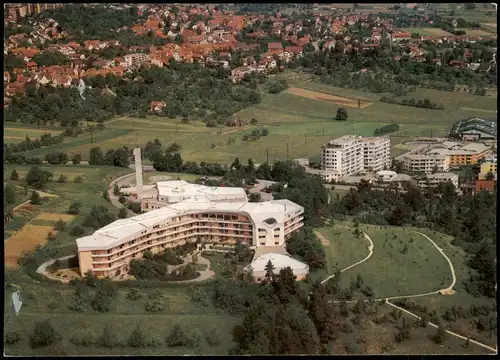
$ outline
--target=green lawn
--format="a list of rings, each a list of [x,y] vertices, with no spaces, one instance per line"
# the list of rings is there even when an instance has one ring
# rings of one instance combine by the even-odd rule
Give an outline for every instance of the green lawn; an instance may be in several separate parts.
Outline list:
[[[364,284],[372,287],[377,297],[388,297],[402,295],[409,295],[436,291],[447,286],[451,283],[451,275],[447,261],[442,256],[429,241],[421,236],[397,228],[384,228],[367,225],[361,225],[361,229],[368,234],[374,243],[374,254],[365,262],[344,272],[342,276],[344,286],[348,286],[350,282],[355,280],[358,273],[363,277]],[[367,244],[360,245],[349,242],[343,249],[341,253],[346,255],[338,256],[338,258],[347,257],[351,264],[363,259],[368,253]],[[401,253],[405,245],[409,248],[406,254]],[[345,264],[349,265],[347,259]]]
[[[173,288],[161,288],[167,302],[167,308],[161,312],[152,314],[145,311],[144,307],[147,299],[147,294],[158,289],[142,290],[143,297],[134,301],[126,299],[127,290],[120,290],[119,297],[115,300],[111,312],[102,314],[92,310],[90,306],[85,313],[75,313],[67,308],[74,290],[72,287],[51,285],[25,285],[22,293],[31,293],[30,298],[23,299],[25,303],[18,317],[10,316],[7,321],[7,328],[15,326],[23,331],[23,340],[16,344],[6,347],[6,354],[28,355],[49,353],[49,349],[36,350],[29,348],[28,341],[35,322],[39,320],[49,318],[52,322],[56,331],[63,335],[61,348],[70,355],[97,355],[101,354],[114,355],[124,354],[163,355],[182,355],[186,354],[199,355],[209,354],[218,355],[227,354],[230,348],[234,346],[231,334],[232,328],[241,321],[239,318],[230,316],[212,306],[202,307],[189,299],[189,287]],[[148,336],[155,334],[164,341],[170,330],[177,323],[181,323],[188,331],[197,330],[203,335],[217,330],[221,341],[219,346],[209,347],[203,339],[200,346],[194,349],[182,348],[169,348],[163,344],[159,346],[140,349],[123,348],[103,349],[94,346],[88,347],[75,346],[69,342],[72,335],[88,329],[94,333],[95,337],[99,337],[105,324],[111,324],[120,338],[126,340],[136,325],[140,325]],[[55,307],[50,311],[48,307],[51,302]]]
[[[327,259],[327,269],[329,274],[333,274],[336,269],[342,270],[348,266],[361,260],[367,256],[368,252],[367,248],[369,244],[367,240],[363,239],[362,237],[358,239],[353,233],[353,229],[351,228],[340,225],[336,225],[333,227],[326,227],[318,229],[321,234],[329,240],[330,246],[325,246],[325,250]]]

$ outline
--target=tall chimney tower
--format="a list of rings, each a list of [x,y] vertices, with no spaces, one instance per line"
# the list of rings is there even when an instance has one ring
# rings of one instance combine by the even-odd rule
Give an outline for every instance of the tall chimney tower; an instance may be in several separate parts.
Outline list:
[[[143,173],[141,157],[141,149],[136,147],[133,151],[135,159],[136,184],[137,198],[138,202],[140,202],[142,198],[143,186]]]

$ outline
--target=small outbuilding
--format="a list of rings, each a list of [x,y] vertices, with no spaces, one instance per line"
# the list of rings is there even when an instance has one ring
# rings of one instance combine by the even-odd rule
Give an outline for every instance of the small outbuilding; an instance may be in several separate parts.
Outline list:
[[[274,274],[278,275],[281,269],[288,267],[292,269],[297,281],[305,279],[309,271],[309,266],[301,261],[297,260],[286,254],[272,253],[265,253],[255,258],[245,269],[246,271],[252,270],[255,281],[260,282],[265,278],[266,270],[265,268],[270,260],[274,267]]]

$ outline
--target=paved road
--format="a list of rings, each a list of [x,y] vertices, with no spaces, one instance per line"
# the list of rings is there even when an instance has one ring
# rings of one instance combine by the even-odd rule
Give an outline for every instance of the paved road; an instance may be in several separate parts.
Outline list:
[[[200,276],[194,279],[181,281],[170,281],[173,282],[178,283],[199,282],[204,281],[208,279],[213,277],[216,273],[211,270],[210,269],[210,261],[199,254],[198,253],[198,258],[197,262],[200,264],[204,264],[207,265],[207,269],[203,271],[199,271],[200,275]],[[183,266],[187,265],[189,262],[188,258],[192,256],[193,255],[189,255],[183,259],[185,261],[181,264],[170,267],[172,271]]]

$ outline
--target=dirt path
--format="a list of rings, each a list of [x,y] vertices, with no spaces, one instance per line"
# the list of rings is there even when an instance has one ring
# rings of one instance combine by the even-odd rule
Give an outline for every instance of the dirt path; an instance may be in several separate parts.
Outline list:
[[[326,237],[318,231],[314,230],[316,231],[314,231],[316,235],[320,240],[323,246],[330,246],[330,243]]]
[[[373,254],[374,245],[372,240],[371,239],[367,234],[363,232],[365,239],[369,241],[370,245],[368,246],[369,254],[362,260],[343,269],[339,272],[343,272],[352,268],[353,267],[358,265],[364,262],[370,258]],[[336,275],[334,274],[333,274],[322,281],[321,284],[323,284],[327,281],[331,279]]]
[[[448,330],[446,330],[447,333],[451,335],[459,338],[464,340],[468,340],[472,343],[481,347],[489,350],[497,354],[497,349],[469,338],[463,336]],[[392,307],[402,311],[411,316],[418,319],[422,319],[419,316],[407,310],[396,305],[391,303],[390,301],[386,301],[386,305],[387,304]],[[438,325],[428,322],[429,325],[435,328],[438,328]]]
[[[431,239],[426,235],[417,231],[412,231],[424,237],[434,245],[434,246],[448,262],[452,276],[452,283],[446,288],[432,292],[419,294],[398,296],[374,299],[374,301],[384,301],[389,305],[402,311],[413,317],[420,319],[420,317],[413,313],[390,302],[390,300],[420,297],[439,294],[448,295],[454,294],[453,288],[456,283],[456,277],[453,265],[451,261],[440,247]],[[497,349],[450,331],[446,330],[447,333],[458,338],[465,340],[469,339],[470,342],[489,350],[497,353]],[[343,272],[353,267],[362,263],[372,257],[374,244],[368,235],[364,233],[365,238],[370,241],[369,251],[370,251],[369,255],[364,259],[341,270]],[[335,276],[333,274],[322,281],[321,285]],[[436,329],[438,326],[430,322],[427,323]],[[347,303],[355,303],[358,301],[347,301]],[[331,301],[334,303],[339,303],[339,301]],[[371,300],[365,300],[366,303]]]
[[[452,283],[447,288],[439,290],[438,292],[448,292],[453,291],[453,288],[456,283],[456,277],[454,268],[452,262],[440,247],[438,247],[436,243],[426,235],[422,233],[416,231],[412,231],[415,233],[420,235],[424,237],[434,245],[434,246],[441,254],[447,261],[450,267],[450,269],[452,276]]]

